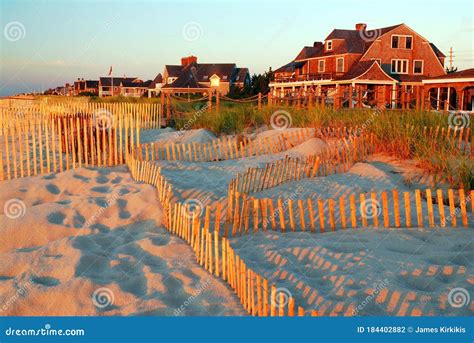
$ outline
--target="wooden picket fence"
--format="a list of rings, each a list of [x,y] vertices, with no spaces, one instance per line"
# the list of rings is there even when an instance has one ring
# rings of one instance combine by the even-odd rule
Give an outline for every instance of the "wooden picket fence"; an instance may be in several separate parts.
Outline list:
[[[379,227],[390,228],[388,227],[403,228],[444,227],[448,226],[470,228],[473,220],[469,212],[474,212],[474,191],[470,190],[467,197],[464,189],[455,190],[451,189],[447,190],[447,199],[442,189],[433,190],[429,189],[400,192],[394,189],[387,191],[375,192],[345,195],[338,198],[325,198],[321,197],[304,199],[298,198],[297,193],[292,197],[274,199],[270,198],[259,198],[236,192],[229,193],[229,202],[231,206],[228,211],[232,216],[228,230],[223,233],[225,237],[240,235],[261,230],[300,231],[318,232],[333,231],[337,229]]]
[[[277,286],[273,284],[250,268],[231,246],[229,240],[222,235],[223,230],[220,226],[227,221],[222,216],[221,206],[219,203],[214,212],[208,206],[204,209],[196,208],[192,211],[186,202],[178,202],[172,201],[172,186],[161,174],[161,170],[159,166],[149,161],[142,161],[133,154],[129,154],[127,158],[127,164],[133,178],[140,182],[144,182],[153,185],[157,190],[157,194],[163,208],[164,217],[163,222],[166,229],[187,242],[194,250],[197,262],[212,274],[227,282],[237,295],[247,312],[253,316],[302,316],[306,315],[317,316],[317,311],[306,312],[303,307],[295,305],[295,300],[284,292],[278,292]],[[213,217],[213,225],[210,224]]]
[[[273,136],[253,139],[241,136],[219,138],[207,143],[199,143],[195,142],[191,143],[157,142],[142,144],[134,149],[135,155],[141,159],[146,161],[167,160],[171,161],[208,162],[236,159],[267,154],[273,154],[285,151],[309,139],[314,137],[314,130],[307,128],[301,128],[286,132],[282,132]],[[180,134],[179,130],[176,135]]]
[[[248,168],[246,172],[237,175],[229,184],[229,193],[233,192],[244,193],[263,191],[261,190],[271,188],[292,181],[297,181],[306,178],[321,176],[326,176],[337,173],[343,173],[348,171],[352,167],[354,163],[363,160],[374,151],[375,145],[373,144],[374,134],[366,134],[359,137],[348,139],[343,139],[340,144],[331,145],[317,154],[306,156],[308,157],[293,157],[287,156],[283,159],[268,163],[262,168]]]
[[[112,166],[124,163],[126,154],[140,142],[140,133],[143,127],[152,127],[160,121],[154,107],[136,106],[121,103],[115,104],[101,104],[87,103],[87,104],[48,106],[41,104],[24,108],[8,109],[0,109],[0,180],[8,180],[16,178],[54,172],[59,172],[82,166]]]

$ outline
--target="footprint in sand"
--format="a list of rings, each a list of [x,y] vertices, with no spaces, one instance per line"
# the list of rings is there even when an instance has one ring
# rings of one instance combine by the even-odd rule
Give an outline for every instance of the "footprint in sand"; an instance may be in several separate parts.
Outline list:
[[[91,180],[89,179],[91,178],[87,177],[77,174],[73,174],[73,177],[87,183]]]
[[[60,283],[59,279],[58,279],[51,277],[35,277],[31,278],[32,282],[46,287],[51,287],[59,285]]]
[[[56,195],[60,193],[61,192],[59,188],[56,185],[52,184],[47,184],[46,187],[47,190],[51,193]]]
[[[93,187],[92,186],[91,191],[101,193],[110,193],[111,190],[109,186],[96,186],[98,187]]]
[[[96,182],[99,184],[104,184],[109,182],[109,178],[107,176],[101,175],[96,178]]]
[[[58,225],[64,225],[64,220],[66,217],[66,215],[64,213],[57,211],[49,214],[48,214],[47,218],[49,223],[50,223]]]

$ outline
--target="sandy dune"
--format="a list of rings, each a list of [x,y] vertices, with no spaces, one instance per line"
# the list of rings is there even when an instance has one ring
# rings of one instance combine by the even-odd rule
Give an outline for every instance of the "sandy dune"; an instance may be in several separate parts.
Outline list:
[[[0,315],[125,315],[129,314],[164,315],[243,315],[244,311],[229,288],[195,264],[192,249],[161,227],[161,206],[156,200],[154,187],[144,184],[139,184],[132,180],[125,167],[100,169],[79,169],[57,174],[6,181],[1,184],[0,204],[3,212],[0,216],[0,233],[2,240],[0,247],[0,296],[1,300]],[[3,208],[10,199],[20,199],[19,212],[14,212],[14,207]]]

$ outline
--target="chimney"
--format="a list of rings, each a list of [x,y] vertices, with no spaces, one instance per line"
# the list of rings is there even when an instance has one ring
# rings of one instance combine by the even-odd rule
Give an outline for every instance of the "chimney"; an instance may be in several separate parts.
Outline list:
[[[198,57],[190,55],[192,56],[189,56],[181,58],[181,64],[182,66],[186,66],[194,62],[195,63],[197,63],[197,58]]]
[[[367,26],[367,24],[363,23],[357,23],[355,26],[356,31],[365,31]]]

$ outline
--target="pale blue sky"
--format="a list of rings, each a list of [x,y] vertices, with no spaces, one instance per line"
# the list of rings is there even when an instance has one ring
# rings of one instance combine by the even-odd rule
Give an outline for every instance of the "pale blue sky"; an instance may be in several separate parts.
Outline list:
[[[405,23],[435,44],[446,54],[452,45],[455,53],[455,65],[462,69],[474,67],[473,46],[474,39],[473,0],[431,1],[400,0],[394,1],[367,0],[305,1],[256,0],[252,1],[83,1],[22,1],[0,0],[0,95],[43,89],[73,81],[78,77],[94,79],[107,74],[109,67],[113,65],[114,75],[138,76],[144,79],[152,79],[158,72],[162,72],[164,64],[177,64],[182,56],[193,54],[202,62],[233,62],[250,68],[251,73],[259,73],[271,66],[275,69],[293,59],[302,47],[324,39],[333,28],[352,29],[357,21],[368,23],[368,29]]]

